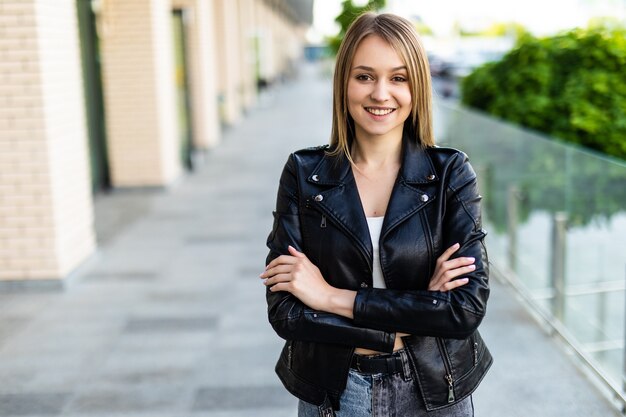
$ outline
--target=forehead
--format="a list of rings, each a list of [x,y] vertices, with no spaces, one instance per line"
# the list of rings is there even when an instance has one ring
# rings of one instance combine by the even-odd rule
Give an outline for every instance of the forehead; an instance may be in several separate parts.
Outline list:
[[[358,45],[353,58],[351,67],[364,66],[375,68],[393,68],[403,66],[404,62],[402,58],[390,44],[378,35],[367,35]]]

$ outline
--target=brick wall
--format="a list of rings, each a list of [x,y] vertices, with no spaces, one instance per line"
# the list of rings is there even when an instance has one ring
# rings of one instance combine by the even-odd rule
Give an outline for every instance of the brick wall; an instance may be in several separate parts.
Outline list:
[[[171,183],[181,172],[179,152],[179,137],[174,79],[174,64],[170,0],[107,0],[100,16],[103,29],[101,36],[102,69],[107,125],[107,138],[112,184],[117,187],[140,186],[162,186]]]
[[[64,277],[94,250],[93,215],[88,166],[87,141],[75,4],[74,0],[58,0],[53,3],[45,0],[3,0],[0,4],[0,280],[51,279]]]

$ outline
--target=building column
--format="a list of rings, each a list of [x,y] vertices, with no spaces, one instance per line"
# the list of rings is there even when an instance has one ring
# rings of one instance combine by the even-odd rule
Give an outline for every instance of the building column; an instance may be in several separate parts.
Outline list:
[[[272,54],[271,48],[272,44],[271,39],[271,32],[269,29],[268,16],[269,14],[268,7],[263,0],[257,0],[257,21],[256,34],[257,38],[259,75],[261,79],[268,83],[273,82],[273,72],[271,56]]]
[[[194,146],[198,149],[208,149],[218,144],[220,139],[219,114],[217,98],[217,55],[215,37],[213,9],[205,0],[172,0],[172,7],[185,9],[189,18],[187,24],[189,47],[188,53],[191,97],[193,114],[192,115]]]
[[[237,123],[241,116],[241,99],[240,54],[238,50],[239,42],[238,2],[231,0],[217,0],[213,2],[215,9],[215,23],[218,57],[217,65],[218,73],[218,89],[221,118],[225,124],[230,125]]]
[[[245,110],[252,108],[256,104],[257,96],[256,63],[255,40],[255,24],[254,20],[255,6],[255,0],[238,0],[239,5],[240,35],[240,47],[239,45],[241,68],[241,95],[242,105]]]
[[[171,8],[170,0],[106,0],[100,13],[102,69],[107,125],[107,140],[112,184],[116,187],[143,186],[167,186],[181,174],[180,145],[176,101]]]
[[[56,286],[94,251],[95,245],[89,163],[76,5],[75,0],[13,0],[0,3],[0,281],[25,283],[35,279]]]

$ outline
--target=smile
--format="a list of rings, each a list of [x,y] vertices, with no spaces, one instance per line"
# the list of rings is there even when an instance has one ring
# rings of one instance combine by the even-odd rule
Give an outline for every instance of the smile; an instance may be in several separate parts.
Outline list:
[[[364,107],[367,112],[377,116],[383,116],[391,113],[396,110],[392,108],[386,108],[384,109],[378,108]]]

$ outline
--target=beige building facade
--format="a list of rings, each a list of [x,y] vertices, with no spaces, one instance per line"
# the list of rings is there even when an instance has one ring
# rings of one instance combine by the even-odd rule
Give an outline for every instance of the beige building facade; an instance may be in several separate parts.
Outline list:
[[[106,188],[169,187],[199,163],[202,153],[219,144],[222,127],[235,124],[256,105],[258,90],[287,76],[302,53],[304,29],[312,20],[312,0],[54,0],[1,0],[0,13],[0,287],[39,283],[58,287],[97,250],[94,230],[93,195]]]

